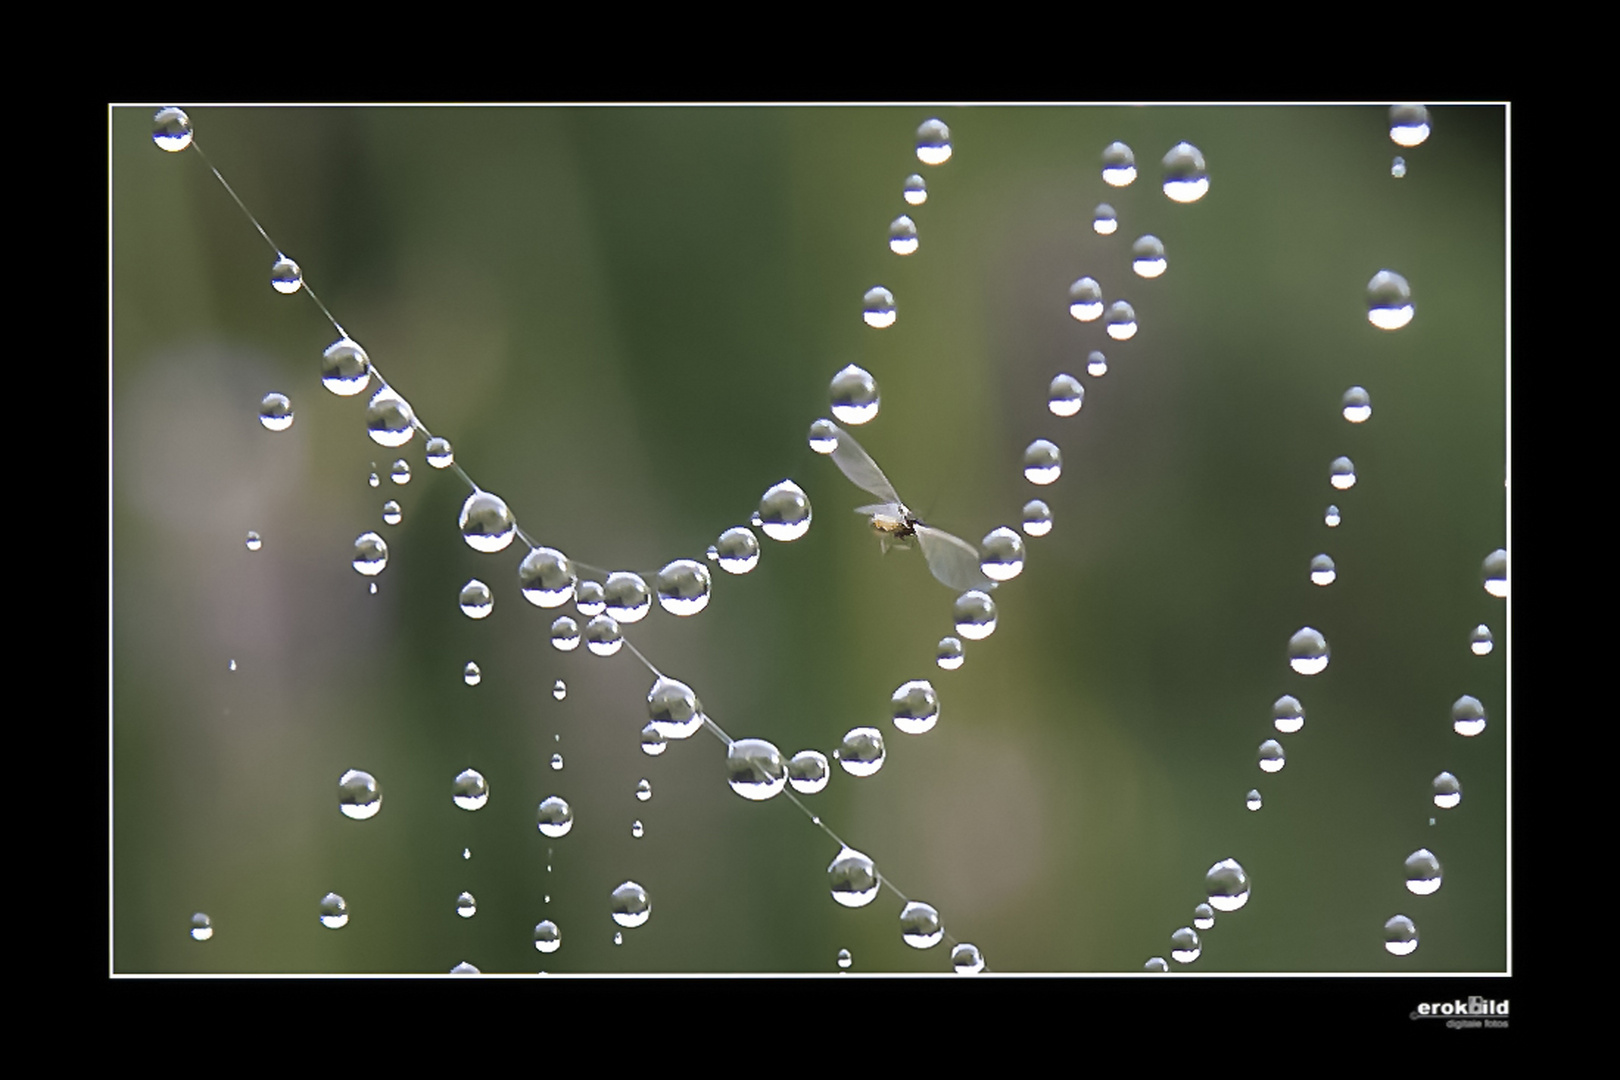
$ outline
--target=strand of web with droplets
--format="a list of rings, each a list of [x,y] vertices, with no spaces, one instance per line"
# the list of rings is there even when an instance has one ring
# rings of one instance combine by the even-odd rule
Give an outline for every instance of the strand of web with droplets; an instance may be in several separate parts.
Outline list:
[[[480,487],[455,459],[449,441],[433,434],[332,314],[305,279],[300,267],[280,248],[195,141],[189,117],[179,108],[164,108],[154,116],[154,143],[171,153],[193,148],[275,254],[271,277],[273,288],[286,295],[304,290],[340,336],[322,357],[322,384],[339,396],[358,396],[376,378],[378,386],[366,409],[368,433],[380,446],[400,448],[421,432],[431,467],[452,469],[471,490],[459,517],[464,540],[478,552],[504,551],[515,534],[531,548],[518,571],[524,596],[539,607],[559,607],[571,600],[590,621],[582,632],[567,615],[554,621],[550,638],[557,649],[571,652],[583,637],[591,653],[610,656],[624,643],[657,679],[648,699],[651,719],[641,735],[644,752],[660,754],[668,738],[683,739],[704,726],[727,746],[727,766],[733,789],[751,799],[766,799],[782,791],[790,773],[774,746],[762,740],[734,740],[703,711],[690,687],[667,677],[624,637],[620,623],[638,621],[650,607],[650,596],[641,574],[602,571],[541,545],[519,525],[502,499]],[[839,845],[840,853],[829,868],[835,899],[846,906],[862,906],[885,887],[906,905],[901,929],[907,943],[933,945],[945,936],[931,907],[916,905],[791,792],[787,796],[813,824]],[[768,489],[751,521],[776,540],[794,540],[809,527],[809,499],[789,480]],[[695,560],[676,560],[657,573],[660,604],[674,615],[692,615],[706,607],[711,583],[707,570]],[[381,787],[370,773],[349,769],[339,781],[340,807],[351,818],[368,819],[381,807]],[[746,527],[729,528],[707,554],[731,573],[746,573],[758,561],[758,542]],[[650,916],[650,897],[635,881],[626,881],[610,895],[611,914],[620,927],[640,926]],[[549,796],[538,806],[539,832],[553,839],[567,834],[573,824],[573,809],[560,796]],[[488,801],[489,789],[484,776],[469,767],[455,778],[452,797],[457,807],[476,811]],[[372,578],[387,566],[387,543],[370,531],[355,541],[354,568]],[[475,578],[462,587],[459,606],[471,618],[484,618],[493,610],[493,593]],[[794,759],[793,786],[808,793],[826,786],[827,760],[819,754],[820,777],[805,752]],[[293,413],[287,396],[273,392],[261,404],[261,422],[272,431],[290,428]],[[322,923],[333,928],[347,925],[347,902],[335,893],[322,898]],[[541,953],[555,952],[562,939],[557,925],[546,919],[535,927],[534,944]],[[457,899],[457,912],[469,917],[477,910],[473,896],[465,891]],[[476,685],[483,673],[470,661],[462,674],[468,685]],[[979,970],[984,964],[970,945],[972,962],[957,963],[958,970]],[[604,583],[576,578],[575,566],[604,576]],[[396,502],[384,508],[385,524],[400,521]],[[396,482],[410,473],[402,460],[393,469]],[[646,799],[651,790],[643,780],[636,797]],[[463,961],[454,971],[477,972],[477,968]]]

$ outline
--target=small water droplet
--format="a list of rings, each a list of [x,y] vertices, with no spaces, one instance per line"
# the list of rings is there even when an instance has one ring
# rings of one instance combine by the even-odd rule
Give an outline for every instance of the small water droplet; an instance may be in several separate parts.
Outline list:
[[[1102,156],[1102,179],[1111,186],[1124,187],[1133,182],[1137,174],[1133,152],[1129,146],[1122,142],[1117,141],[1108,145],[1104,150]]]
[[[1404,158],[1398,155],[1393,158],[1391,166],[1390,173],[1393,178],[1403,178],[1407,172],[1407,165]]]
[[[567,687],[563,679],[557,679],[554,684],[552,691],[553,700],[561,701],[565,699],[567,695]]]
[[[958,635],[969,640],[983,640],[993,633],[997,624],[997,612],[994,602],[987,593],[979,590],[972,590],[959,596],[953,606],[954,623]]]
[[[1083,406],[1084,388],[1076,378],[1067,374],[1059,374],[1053,378],[1048,390],[1048,410],[1056,416],[1067,417],[1077,414]]]
[[[1029,444],[1024,454],[1024,474],[1031,483],[1044,486],[1055,482],[1061,474],[1061,452],[1055,444],[1045,439],[1036,439]]]
[[[738,526],[727,529],[711,549],[722,570],[735,575],[746,574],[758,564],[760,550],[757,538],[750,528]]]
[[[908,215],[901,215],[892,222],[889,228],[889,247],[895,254],[904,256],[915,252],[919,245],[916,224]]]
[[[681,681],[660,675],[648,692],[647,701],[650,722],[665,739],[686,739],[702,727],[703,717],[701,704],[691,687]]]
[[[493,611],[493,595],[488,585],[477,579],[471,579],[460,589],[459,600],[460,609],[468,617],[474,619],[483,619]]]
[[[817,794],[826,787],[830,777],[830,765],[826,756],[815,750],[803,750],[794,755],[787,764],[788,782],[797,793],[804,794]]]
[[[633,623],[641,621],[651,608],[651,593],[643,578],[631,572],[619,571],[610,574],[603,586],[606,613],[620,623]]]
[[[1192,927],[1181,927],[1171,935],[1171,958],[1179,963],[1186,964],[1197,960],[1201,953],[1201,945],[1198,935]]]
[[[787,782],[786,765],[777,746],[765,740],[748,738],[733,741],[727,748],[726,769],[729,783],[733,791],[749,800],[762,801],[773,797],[784,789]]]
[[[283,294],[295,293],[302,287],[302,272],[297,262],[279,252],[271,271],[271,284],[276,291]]]
[[[347,925],[349,918],[345,899],[334,892],[329,892],[321,900],[319,906],[319,919],[322,925],[331,929],[340,929]]]
[[[857,727],[849,730],[844,736],[834,756],[849,775],[857,777],[871,776],[881,769],[886,759],[886,749],[881,732],[872,727]]]
[[[1481,623],[1470,633],[1470,651],[1477,656],[1484,656],[1490,654],[1494,647],[1494,640],[1490,628],[1485,624]]]
[[[635,790],[635,796],[638,801],[646,802],[650,800],[652,796],[652,788],[649,780],[643,777],[638,783]]]
[[[1316,675],[1327,668],[1330,658],[1330,653],[1325,637],[1318,631],[1308,626],[1302,628],[1291,637],[1288,644],[1289,663],[1293,670],[1302,675]]]
[[[574,598],[577,577],[568,558],[561,551],[548,547],[536,547],[530,549],[518,567],[518,577],[523,596],[533,605],[543,608],[553,608],[561,606]]]
[[[570,616],[559,616],[552,624],[550,632],[550,640],[553,647],[559,651],[569,652],[577,648],[581,637],[578,623]]]
[[[895,304],[893,295],[888,289],[881,286],[875,286],[866,291],[863,297],[863,319],[868,326],[879,329],[890,327],[896,320]]]
[[[1319,586],[1326,586],[1336,581],[1336,569],[1334,561],[1327,554],[1318,554],[1311,559],[1309,566],[1309,578],[1312,583]]]
[[[390,470],[390,477],[396,485],[403,485],[408,484],[411,478],[411,468],[408,462],[403,459],[396,459]]]
[[[773,486],[761,497],[758,514],[758,523],[769,538],[783,542],[795,540],[806,533],[811,524],[812,510],[807,494],[792,480],[784,480]]]
[[[1341,455],[1330,464],[1330,484],[1337,490],[1347,490],[1353,487],[1357,480],[1354,465],[1350,458]]]
[[[830,454],[836,449],[838,441],[838,429],[829,419],[821,418],[812,423],[809,430],[808,443],[811,449],[818,454]]]
[[[835,418],[849,425],[861,425],[876,417],[880,408],[879,390],[875,380],[869,372],[855,364],[849,364],[834,375],[829,388],[830,408]],[[836,429],[833,430],[834,446],[836,445]]]
[[[852,963],[852,957],[850,951],[846,948],[842,948],[837,951],[836,962],[840,969],[849,969]]]
[[[425,456],[429,465],[436,469],[443,469],[452,465],[454,461],[453,448],[448,440],[438,435],[428,440],[425,449]]]
[[[831,894],[834,900],[845,907],[861,907],[871,902],[876,896],[879,889],[880,881],[875,863],[863,853],[845,846],[828,866]]]
[[[1273,704],[1273,724],[1277,731],[1286,734],[1295,733],[1302,729],[1305,721],[1305,710],[1297,698],[1291,695],[1282,695]]]
[[[194,913],[190,920],[190,935],[194,940],[201,941],[209,940],[213,936],[214,930],[210,917],[204,913]]]
[[[233,671],[237,671],[237,663],[235,659],[230,659],[228,663],[228,670]]]
[[[464,683],[469,686],[477,686],[481,681],[481,669],[477,663],[470,661],[465,664],[463,675]]]
[[[632,838],[643,838],[645,830],[642,822],[638,819],[632,822],[631,831]]]
[[[955,670],[960,668],[964,661],[964,652],[962,643],[958,638],[951,636],[940,638],[937,648],[936,663],[942,670]]]
[[[368,486],[375,488],[379,487],[380,483],[380,479],[377,473],[374,471],[368,475]]]
[[[557,951],[561,945],[560,931],[556,924],[550,920],[543,920],[535,926],[533,933],[533,942],[537,951],[544,953],[551,953]]]
[[[391,387],[383,384],[369,401],[366,413],[366,422],[369,436],[379,445],[392,448],[402,446],[415,435],[414,413],[410,405]]]
[[[354,544],[353,565],[355,570],[364,576],[376,576],[386,567],[388,556],[387,543],[375,532],[367,532],[358,537]]]
[[[376,583],[372,582],[369,587],[369,593],[372,595],[376,595],[378,592],[378,588]]]
[[[949,129],[943,122],[936,118],[932,118],[920,124],[916,134],[916,155],[921,162],[928,165],[939,165],[950,159],[952,152]]]
[[[158,111],[153,117],[153,141],[160,149],[170,152],[179,152],[189,147],[193,139],[193,131],[191,121],[184,111],[175,107],[167,107]]]
[[[294,411],[287,395],[277,392],[266,393],[261,401],[259,415],[261,425],[271,432],[286,431],[294,422]]]
[[[1160,277],[1168,267],[1163,242],[1153,235],[1149,234],[1138,238],[1133,244],[1132,251],[1133,258],[1132,269],[1138,276],[1149,279]]]
[[[1367,289],[1368,319],[1376,327],[1386,330],[1395,330],[1403,327],[1411,321],[1414,313],[1409,284],[1403,276],[1386,269],[1378,272],[1369,282]]]
[[[1153,973],[1166,973],[1170,971],[1169,963],[1162,957],[1155,956],[1150,958],[1144,964],[1143,971]]]
[[[1434,805],[1442,809],[1450,809],[1456,807],[1461,801],[1461,787],[1460,782],[1452,773],[1443,771],[1436,776],[1432,783]]]
[[[460,513],[459,526],[466,543],[476,551],[492,553],[504,550],[511,542],[516,530],[516,522],[507,505],[500,497],[490,492],[476,490],[465,500]]]
[[[1391,955],[1404,956],[1411,954],[1418,946],[1418,932],[1413,920],[1404,915],[1396,915],[1387,920],[1384,926],[1384,947]]]
[[[1430,133],[1430,119],[1428,111],[1424,105],[1413,103],[1404,103],[1391,106],[1389,114],[1390,139],[1398,145],[1409,148],[1419,145],[1426,140]]]
[[[1124,300],[1117,300],[1109,306],[1105,318],[1107,332],[1112,339],[1123,341],[1131,338],[1137,333],[1138,327],[1134,307]]]
[[[1093,377],[1100,377],[1106,374],[1108,367],[1106,357],[1102,352],[1093,350],[1088,354],[1087,367],[1087,374]]]
[[[1182,141],[1173,146],[1161,160],[1164,172],[1163,189],[1166,196],[1172,200],[1184,204],[1199,201],[1207,192],[1209,184],[1205,159],[1200,151],[1189,143]]]
[[[925,204],[927,198],[926,182],[922,176],[914,174],[904,180],[902,193],[905,202],[914,206]]]
[[[382,518],[385,524],[392,526],[398,525],[402,520],[402,511],[399,503],[393,500],[389,500],[384,503],[382,510]]]
[[[708,568],[691,559],[678,559],[670,562],[657,573],[656,588],[660,606],[666,611],[676,616],[687,617],[703,611],[709,603],[712,583]]]
[[[463,810],[474,811],[481,809],[489,800],[489,791],[487,782],[482,774],[472,768],[468,768],[457,774],[453,782],[452,796],[454,804]]]
[[[1094,209],[1093,225],[1094,231],[1099,235],[1111,235],[1117,230],[1118,224],[1117,215],[1113,207],[1106,203],[1101,203]]]
[[[612,943],[616,946],[621,946],[624,940],[622,932],[615,932],[612,939]]]
[[[1032,537],[1041,537],[1049,534],[1053,526],[1052,510],[1042,499],[1029,500],[1024,506],[1022,513],[1022,528],[1026,535]]]
[[[1262,771],[1273,773],[1280,771],[1285,766],[1285,755],[1283,747],[1277,740],[1268,739],[1261,744],[1258,751],[1258,764]]]
[[[549,838],[555,839],[567,835],[574,823],[574,815],[570,806],[563,798],[553,795],[546,798],[538,804],[537,819],[538,831]]]
[[[645,889],[634,881],[626,881],[613,890],[610,897],[610,915],[618,925],[627,928],[635,928],[645,923],[650,916],[650,899]]]
[[[904,942],[917,949],[926,949],[938,944],[943,936],[943,928],[937,910],[929,904],[918,901],[909,901],[903,909],[900,918],[901,935]]]
[[[1085,276],[1078,279],[1071,284],[1069,292],[1069,310],[1072,317],[1079,321],[1089,322],[1101,317],[1104,311],[1103,293],[1100,285],[1093,277]]]
[[[1342,414],[1347,421],[1358,424],[1366,421],[1373,414],[1369,392],[1357,384],[1346,390],[1342,398]]]
[[[1438,890],[1442,883],[1442,869],[1439,860],[1426,848],[1419,848],[1405,859],[1406,888],[1415,895],[1428,895]]]
[[[260,550],[262,546],[262,540],[259,534],[255,531],[249,531],[246,536],[245,543],[246,548],[251,552],[255,552]]]
[[[1209,904],[1217,911],[1227,912],[1239,910],[1248,902],[1250,891],[1250,883],[1247,874],[1236,860],[1228,858],[1215,863],[1206,873],[1205,888]]]
[[[371,365],[365,350],[356,342],[344,336],[326,348],[323,354],[321,370],[322,383],[330,391],[339,396],[354,396],[364,391],[371,380]]]
[[[1505,598],[1508,592],[1507,571],[1507,554],[1505,549],[1497,549],[1486,557],[1482,566],[1482,577],[1484,590],[1493,597]]]
[[[1467,737],[1476,736],[1485,730],[1487,723],[1486,712],[1481,702],[1473,696],[1463,695],[1457,699],[1452,708],[1453,728],[1457,734]]]
[[[953,969],[957,974],[975,974],[981,972],[984,967],[984,962],[981,952],[975,945],[968,943],[960,943],[953,947],[951,958]]]
[[[891,696],[891,714],[895,727],[904,733],[913,735],[926,733],[934,727],[939,717],[940,705],[937,693],[931,683],[925,680],[911,680],[899,686]]]
[[[666,738],[654,723],[650,722],[641,730],[641,747],[644,753],[649,756],[658,756],[664,752],[667,745]]]
[[[463,961],[451,969],[449,973],[451,974],[474,975],[481,974],[481,970],[469,962]]]
[[[1206,931],[1214,927],[1215,921],[1214,911],[1208,903],[1199,903],[1194,910],[1194,927],[1199,930]]]
[[[1251,789],[1247,794],[1245,798],[1245,806],[1248,811],[1257,811],[1261,809],[1263,804],[1261,793],[1256,789]]]
[[[550,766],[553,771],[561,771],[564,767],[564,761],[563,756],[559,753],[554,753],[550,760]]]
[[[470,860],[472,854],[469,847],[464,847],[462,854],[462,858],[465,860]]]
[[[471,892],[463,891],[458,896],[456,900],[456,913],[463,918],[472,918],[476,913],[476,900]]]
[[[1324,515],[1324,521],[1328,528],[1335,528],[1340,524],[1341,516],[1339,509],[1336,505],[1329,505]]]
[[[584,637],[588,650],[595,655],[604,657],[616,654],[621,648],[623,641],[622,632],[616,620],[607,615],[598,615],[589,620],[585,628]]]
[[[985,576],[996,582],[1010,581],[1021,574],[1025,561],[1025,549],[1023,538],[1014,530],[1005,526],[1000,526],[988,533],[981,542],[981,558],[980,569]]]

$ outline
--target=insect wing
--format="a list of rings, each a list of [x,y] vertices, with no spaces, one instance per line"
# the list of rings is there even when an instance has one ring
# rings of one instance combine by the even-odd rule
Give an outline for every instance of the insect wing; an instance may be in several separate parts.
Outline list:
[[[864,490],[890,503],[900,505],[901,501],[893,486],[873,460],[847,431],[839,428],[837,443],[830,456],[835,464],[851,481]]]
[[[949,533],[919,523],[915,528],[915,533],[931,572],[942,583],[959,593],[974,589],[986,590],[995,587],[995,583],[986,577],[980,568],[980,557],[976,549],[965,541]]]

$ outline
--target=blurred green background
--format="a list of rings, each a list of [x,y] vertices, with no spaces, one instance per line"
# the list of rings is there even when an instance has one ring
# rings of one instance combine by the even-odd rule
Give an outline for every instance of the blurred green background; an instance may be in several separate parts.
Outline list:
[[[830,752],[851,726],[881,727],[890,756],[871,779],[836,775],[808,805],[999,971],[1135,971],[1189,921],[1210,864],[1234,856],[1252,876],[1252,901],[1207,932],[1195,971],[1495,971],[1507,966],[1506,611],[1480,588],[1482,558],[1506,542],[1505,109],[1436,106],[1427,143],[1401,151],[1381,107],[918,108],[189,108],[199,143],[353,336],[483,487],[503,495],[527,530],[585,563],[646,571],[702,552],[785,476],[810,493],[815,525],[740,579],[718,572],[710,608],[686,620],[655,610],[628,635],[661,669],[690,683],[730,734]],[[335,335],[309,300],[270,289],[271,252],[194,153],[161,153],[145,107],[110,110],[113,322],[113,968],[120,972],[444,972],[465,959],[485,971],[830,972],[846,947],[857,971],[949,971],[948,944],[920,952],[901,943],[893,895],[852,911],[829,899],[825,871],[837,848],[784,799],[754,805],[728,790],[720,743],[703,733],[650,759],[638,747],[650,677],[630,655],[559,654],[515,583],[520,550],[478,555],[458,537],[459,480],[424,466],[420,439],[394,452],[367,439],[363,398],[337,399],[318,385],[319,354]],[[834,372],[854,361],[880,381],[882,413],[858,435],[923,518],[975,541],[1038,494],[1053,506],[1054,532],[1030,542],[1026,573],[997,591],[1001,627],[953,673],[933,665],[953,602],[915,552],[883,554],[852,508],[870,500],[805,444]],[[1067,314],[1067,286],[1084,273],[1135,305],[1142,330],[1123,344]],[[1185,138],[1206,154],[1212,185],[1201,203],[1174,205],[1159,190],[1161,155]],[[1392,334],[1365,321],[1365,284],[1386,266],[1412,282],[1416,319]],[[934,732],[906,737],[888,723],[889,693],[910,678],[932,678],[944,705]],[[1276,697],[1290,692],[1308,711],[1280,774],[1255,767]],[[336,779],[349,767],[373,771],[386,792],[379,816],[357,823],[337,812]],[[649,889],[653,916],[614,947],[607,894],[626,878]],[[1328,635],[1333,663],[1312,679],[1287,669],[1287,637],[1307,623]],[[1039,436],[1063,447],[1063,478],[1037,491],[1020,476],[1022,448]],[[380,530],[392,552],[375,597],[349,564],[355,537]],[[1443,861],[1445,886],[1428,898],[1405,891],[1402,860],[1425,845]],[[935,114],[950,124],[955,154],[936,168],[914,158],[916,125]],[[1141,178],[1122,190],[1100,180],[1101,149],[1118,138],[1135,148]],[[1129,272],[1130,241],[1147,232],[1165,241],[1170,270],[1152,282]],[[1084,409],[1067,420],[1045,410],[1046,384],[1064,370],[1087,385]],[[575,805],[572,834],[550,842],[535,831],[535,804],[552,793]],[[470,764],[489,778],[491,801],[475,814],[451,804],[451,778]],[[1380,928],[1397,911],[1418,922],[1421,948],[1405,960],[1384,953]],[[1473,740],[1451,732],[1450,704],[1465,692],[1485,702],[1491,725]],[[459,586],[475,575],[495,588],[494,615],[476,623],[457,610]],[[259,426],[256,405],[272,389],[292,397],[297,422],[280,435]],[[897,296],[892,329],[863,326],[859,298],[876,283]],[[887,250],[887,224],[902,212],[917,220],[920,249],[904,259]],[[348,899],[351,923],[336,933],[317,923],[317,901],[333,889]],[[1429,781],[1444,768],[1462,779],[1462,805],[1437,812]],[[1350,426],[1338,404],[1352,383],[1371,391],[1372,420]],[[530,931],[544,917],[562,927],[561,951],[537,955]],[[1327,464],[1342,453],[1356,461],[1358,486],[1332,491]],[[1311,586],[1307,562],[1324,550],[1338,562],[1336,584]],[[1096,236],[1091,211],[1102,200],[1118,209],[1119,232]],[[1483,621],[1497,634],[1492,655],[1471,655],[1468,632]],[[925,174],[928,202],[908,209],[901,182]],[[211,942],[188,939],[194,911],[213,917]],[[1083,374],[1090,349],[1108,354],[1105,377]],[[408,486],[385,478],[396,456],[413,466]],[[472,920],[453,911],[460,890],[479,900]],[[381,524],[387,498],[403,504],[403,524]]]

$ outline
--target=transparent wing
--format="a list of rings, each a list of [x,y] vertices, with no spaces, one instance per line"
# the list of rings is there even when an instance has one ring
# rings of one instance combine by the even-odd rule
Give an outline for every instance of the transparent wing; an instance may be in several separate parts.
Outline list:
[[[979,554],[973,546],[952,534],[919,523],[915,528],[916,535],[931,572],[941,583],[958,592],[974,589],[989,590],[996,585],[981,572]]]
[[[906,521],[906,509],[903,505],[896,503],[886,503],[884,504],[874,504],[858,507],[853,511],[857,514],[868,516],[879,516],[897,521]]]
[[[830,456],[837,467],[857,486],[887,502],[898,505],[902,502],[894,488],[878,466],[846,429],[838,428],[838,442]]]

